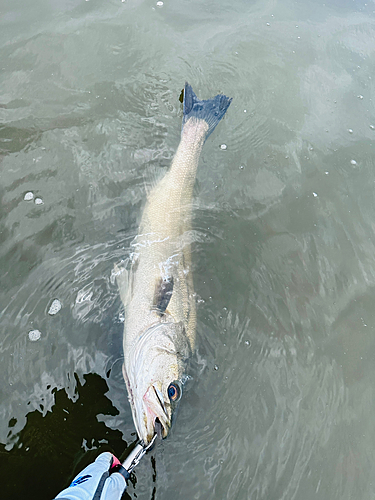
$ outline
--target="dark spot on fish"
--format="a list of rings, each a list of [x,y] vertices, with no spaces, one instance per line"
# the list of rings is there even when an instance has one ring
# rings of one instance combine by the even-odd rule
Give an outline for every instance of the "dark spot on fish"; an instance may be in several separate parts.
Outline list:
[[[138,268],[139,264],[139,259],[140,258],[137,257],[133,258],[131,265],[131,271],[134,275],[135,274]]]
[[[184,97],[184,87],[181,91],[179,98],[180,103],[183,103]]]
[[[173,291],[173,277],[169,277],[165,279],[161,278],[159,282],[156,284],[154,297],[153,310],[154,308],[161,317],[166,310],[171,299]]]

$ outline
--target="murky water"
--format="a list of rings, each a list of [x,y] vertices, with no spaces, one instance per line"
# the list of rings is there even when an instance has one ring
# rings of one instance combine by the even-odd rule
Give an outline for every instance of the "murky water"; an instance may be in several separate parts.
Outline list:
[[[182,113],[178,97],[186,79],[202,99],[222,92],[234,98],[226,117],[207,142],[201,160],[196,184],[193,261],[198,308],[198,351],[192,363],[193,380],[183,399],[172,435],[141,463],[127,492],[131,498],[260,499],[375,499],[375,360],[375,197],[375,84],[375,1],[328,0],[324,3],[308,0],[163,1],[149,0],[41,0],[17,2],[2,0],[0,27],[0,197],[1,329],[0,352],[0,466],[4,499],[50,499],[70,481],[71,476],[103,450],[110,449],[120,456],[136,438],[120,368],[123,310],[111,272],[115,263],[128,256],[145,199],[146,185],[166,170],[178,144]]]

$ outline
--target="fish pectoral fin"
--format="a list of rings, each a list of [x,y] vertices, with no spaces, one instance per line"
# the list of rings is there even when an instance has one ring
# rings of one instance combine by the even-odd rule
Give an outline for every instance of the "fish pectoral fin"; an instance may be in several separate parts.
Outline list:
[[[156,283],[154,296],[153,307],[161,317],[165,312],[172,297],[173,289],[173,276],[167,278],[162,278]]]
[[[128,304],[130,300],[130,293],[131,295],[129,284],[129,271],[123,267],[121,267],[115,264],[114,267],[114,273],[118,286],[121,299],[124,305]]]

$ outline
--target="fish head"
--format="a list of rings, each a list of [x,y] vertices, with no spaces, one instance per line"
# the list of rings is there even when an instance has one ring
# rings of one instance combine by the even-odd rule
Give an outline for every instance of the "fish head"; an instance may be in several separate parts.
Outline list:
[[[140,336],[138,341],[132,348],[129,356],[125,356],[125,361],[123,369],[136,430],[141,440],[147,445],[156,433],[155,423],[159,422],[161,426],[161,436],[166,438],[172,425],[173,416],[181,399],[182,393],[186,359],[190,353],[190,346],[183,327],[180,323],[160,323],[150,328]]]

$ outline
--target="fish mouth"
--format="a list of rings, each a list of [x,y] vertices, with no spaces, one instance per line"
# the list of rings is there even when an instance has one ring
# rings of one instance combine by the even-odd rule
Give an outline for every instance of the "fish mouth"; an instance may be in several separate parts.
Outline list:
[[[156,433],[163,438],[167,437],[170,426],[170,419],[164,403],[164,399],[160,390],[155,385],[151,385],[143,396],[143,411],[144,409],[143,417],[144,421],[141,427],[143,432],[141,437],[145,444],[148,444],[152,439]]]

